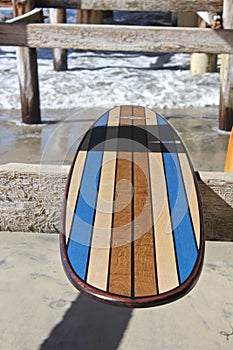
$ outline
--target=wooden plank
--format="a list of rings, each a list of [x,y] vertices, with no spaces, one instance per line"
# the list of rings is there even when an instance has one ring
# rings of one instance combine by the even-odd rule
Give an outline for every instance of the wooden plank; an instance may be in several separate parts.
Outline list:
[[[233,54],[233,30],[217,30],[202,28],[180,28],[158,27],[121,26],[99,25],[87,25],[65,24],[54,25],[48,24],[6,24],[0,24],[0,45],[8,45],[49,48],[70,48],[86,50],[103,50],[118,51],[147,52],[189,52],[224,53]]]
[[[0,231],[11,231],[57,233],[60,229],[60,218],[62,206],[63,193],[69,169],[69,166],[56,166],[25,164],[7,164],[5,165],[0,165]],[[203,204],[205,228],[205,238],[210,240],[233,241],[233,235],[232,231],[233,223],[233,173],[200,172],[200,176],[199,183]]]
[[[201,10],[206,11],[221,11],[223,4],[223,0],[178,0],[155,0],[146,0],[142,1],[138,0],[106,0],[102,1],[94,0],[36,0],[36,6],[43,7],[48,7],[55,8],[57,7],[82,9],[91,10],[112,10],[135,11],[165,11],[163,12],[171,11],[176,12],[185,11],[197,11]]]
[[[221,130],[230,131],[233,125],[233,55],[222,54],[222,59],[220,75],[220,104],[219,123],[219,127]],[[223,23],[224,29],[233,29],[233,5],[232,0],[224,0],[223,19]]]
[[[11,0],[1,0],[0,3],[0,7],[11,7],[13,5]]]
[[[11,19],[6,21],[6,23],[39,23],[43,22],[43,10],[41,9],[33,9],[27,13],[23,14]]]

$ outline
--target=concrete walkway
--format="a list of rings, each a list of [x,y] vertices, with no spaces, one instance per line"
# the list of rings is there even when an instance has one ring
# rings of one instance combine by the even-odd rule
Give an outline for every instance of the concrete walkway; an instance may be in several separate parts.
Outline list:
[[[232,333],[233,321],[233,243],[207,242],[204,269],[200,279],[194,290],[181,300],[165,306],[145,309],[124,309],[96,302],[78,293],[68,281],[62,268],[59,252],[58,235],[23,233],[0,232],[0,244],[1,248],[0,271],[0,350],[7,350],[59,349],[70,350],[88,350],[92,349],[105,350],[117,349],[121,350],[184,349],[211,349],[233,349],[233,337]]]

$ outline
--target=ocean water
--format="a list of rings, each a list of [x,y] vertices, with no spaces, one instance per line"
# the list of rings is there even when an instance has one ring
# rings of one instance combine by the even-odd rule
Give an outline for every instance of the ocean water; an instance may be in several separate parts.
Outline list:
[[[0,148],[0,163],[11,161],[39,162],[42,158],[47,162],[55,163],[70,162],[72,158],[72,146],[94,120],[98,117],[98,113],[118,105],[125,104],[143,105],[159,111],[172,120],[191,151],[195,166],[200,170],[223,170],[228,137],[219,133],[217,120],[219,100],[219,78],[220,56],[218,62],[218,72],[199,75],[192,75],[189,70],[190,62],[190,54],[175,53],[153,54],[148,55],[139,53],[79,52],[72,50],[68,50],[68,70],[64,72],[57,72],[53,71],[52,50],[48,49],[38,49],[38,66],[41,108],[42,108],[42,120],[47,123],[37,127],[29,127],[21,124],[20,109],[20,97],[17,73],[17,64],[15,47],[0,47]],[[68,21],[74,23],[76,15],[75,11],[68,11]],[[204,149],[206,154],[204,163],[200,146]],[[63,146],[59,146],[56,151],[52,144],[60,145],[63,141]],[[10,16],[10,10],[4,10],[6,15]],[[202,141],[197,144],[198,134]],[[210,157],[213,148],[215,153]],[[30,154],[34,147],[35,153]],[[34,145],[30,150],[29,144]],[[53,156],[50,149],[54,149]],[[211,141],[207,141],[209,136]]]
[[[153,108],[191,108],[211,106],[217,106],[219,102],[219,73],[209,73],[201,75],[192,75],[189,70],[190,60],[190,54],[175,54],[165,53],[146,55],[142,54],[81,52],[69,50],[68,55],[68,72],[54,72],[53,67],[51,50],[41,48],[38,52],[38,64],[41,104],[41,108],[75,108],[105,106],[107,107],[127,103],[141,105],[146,105]],[[0,80],[1,92],[0,109],[20,109],[20,104],[15,47],[0,47]],[[76,19],[76,11],[69,9],[67,17],[69,23],[74,23]],[[6,16],[11,16],[11,9],[1,8],[0,13],[0,19],[4,12]],[[119,13],[115,13],[116,21],[120,21]],[[48,10],[45,10],[45,15],[48,15]]]
[[[208,73],[201,75],[192,75],[189,70],[190,54],[159,54],[152,56],[140,54],[109,53],[77,52],[70,50],[68,54],[68,72],[54,72],[53,67],[51,49],[39,49],[38,54],[38,66],[41,108],[68,108],[93,107],[126,104],[146,105],[153,108],[190,108],[215,106],[219,105],[219,73]],[[0,109],[20,109],[20,99],[17,72],[17,65],[15,47],[0,47],[0,80],[1,92]]]

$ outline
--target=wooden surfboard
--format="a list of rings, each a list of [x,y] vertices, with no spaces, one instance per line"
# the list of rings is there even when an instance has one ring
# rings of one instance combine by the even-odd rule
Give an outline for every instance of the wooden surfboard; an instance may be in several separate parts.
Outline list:
[[[194,172],[185,148],[177,133],[163,117],[147,108],[130,106],[121,106],[108,111],[96,121],[83,138],[72,164],[66,187],[63,215],[63,229],[60,237],[62,261],[67,275],[73,285],[81,291],[102,301],[129,307],[145,307],[159,305],[173,301],[186,294],[195,284],[201,271],[204,252],[204,241],[202,212],[199,193]]]

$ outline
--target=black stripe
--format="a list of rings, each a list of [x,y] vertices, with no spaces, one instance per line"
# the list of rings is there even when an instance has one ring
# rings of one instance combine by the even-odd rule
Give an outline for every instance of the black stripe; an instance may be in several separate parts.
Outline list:
[[[90,142],[83,142],[79,150],[94,151],[105,151],[132,152],[132,140],[133,142],[133,147],[135,152],[150,152],[179,153],[184,153],[185,150],[177,135],[174,132],[172,128],[168,125],[132,126],[134,125],[123,125],[119,126],[105,126],[95,127],[89,131],[91,138]],[[119,138],[120,140],[117,147],[117,142],[113,141]],[[178,143],[174,142],[178,140]]]

